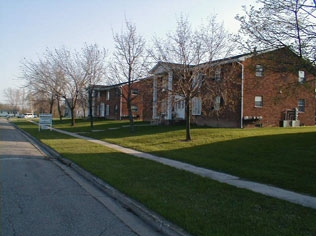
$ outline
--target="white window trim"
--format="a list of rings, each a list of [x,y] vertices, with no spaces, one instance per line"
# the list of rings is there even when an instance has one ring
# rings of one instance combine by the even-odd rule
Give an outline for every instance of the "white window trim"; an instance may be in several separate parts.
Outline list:
[[[217,67],[215,70],[215,81],[220,81],[221,79],[221,67]]]
[[[306,108],[306,100],[304,99],[298,99],[298,112],[300,113],[304,113]],[[303,101],[303,105],[300,104],[300,101]],[[303,108],[303,112],[302,109],[299,108]]]
[[[106,92],[106,100],[110,100],[110,91],[108,89]]]
[[[305,72],[306,71],[299,70],[298,73],[298,82],[300,83],[304,83],[306,81]]]
[[[264,73],[264,69],[262,65],[261,64],[257,64],[256,67],[256,72],[255,70],[256,77],[263,77]]]
[[[131,108],[132,112],[138,112],[138,106],[136,105],[131,105]]]
[[[214,110],[218,111],[219,109],[220,111],[221,101],[221,96],[216,96],[215,99],[214,106]]]
[[[255,96],[255,107],[260,108],[264,107],[263,106],[263,96]],[[261,105],[257,105],[257,102],[260,102]]]

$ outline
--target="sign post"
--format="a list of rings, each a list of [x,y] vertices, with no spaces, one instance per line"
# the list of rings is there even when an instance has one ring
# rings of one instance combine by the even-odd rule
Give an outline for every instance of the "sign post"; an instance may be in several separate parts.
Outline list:
[[[52,132],[52,114],[39,114],[39,132],[42,128],[42,130],[46,129],[50,129]]]

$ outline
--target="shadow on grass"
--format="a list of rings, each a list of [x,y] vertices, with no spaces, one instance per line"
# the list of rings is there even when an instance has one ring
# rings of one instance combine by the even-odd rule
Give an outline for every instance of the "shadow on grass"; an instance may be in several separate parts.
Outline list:
[[[145,122],[135,122],[134,132],[132,134],[130,131],[129,122],[123,121],[106,121],[96,122],[93,129],[89,126],[87,121],[81,121],[82,126],[78,125],[74,127],[72,127],[59,124],[54,125],[54,127],[60,129],[72,132],[81,134],[85,136],[91,137],[102,140],[107,138],[116,139],[130,137],[136,137],[146,135],[148,135],[173,132],[179,130],[185,130],[185,127],[181,125],[177,126],[153,126],[149,124],[151,123]]]
[[[302,133],[258,136],[242,138],[194,146],[186,148],[181,148],[164,151],[151,152],[152,154],[168,158],[219,171],[228,173],[259,182],[273,185],[316,196],[316,137],[316,132]]]
[[[145,205],[194,235],[296,235],[303,232],[310,236],[316,229],[314,222],[316,215],[313,210],[240,189],[213,181],[182,171],[146,160],[131,157],[121,153],[113,152],[103,153],[82,153],[78,154],[64,153],[65,156],[107,182],[124,193],[141,202]]]

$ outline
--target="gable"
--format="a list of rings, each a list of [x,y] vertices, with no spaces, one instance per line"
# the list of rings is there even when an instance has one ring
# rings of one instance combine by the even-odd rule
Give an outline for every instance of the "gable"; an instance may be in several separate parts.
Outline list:
[[[157,75],[161,74],[165,74],[168,73],[169,69],[170,71],[170,66],[169,68],[168,63],[160,62],[159,62],[148,72],[151,74]]]

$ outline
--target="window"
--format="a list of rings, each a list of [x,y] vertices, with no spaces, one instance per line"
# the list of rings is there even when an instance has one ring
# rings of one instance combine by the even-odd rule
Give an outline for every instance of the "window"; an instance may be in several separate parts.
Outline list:
[[[298,111],[301,112],[305,112],[305,99],[299,99],[298,102]]]
[[[177,101],[175,105],[176,109],[179,110],[184,109],[184,101],[182,100],[178,101]]]
[[[107,103],[106,108],[106,114],[104,115],[109,116],[110,114],[110,107]]]
[[[106,100],[110,100],[110,91],[108,89],[106,92]]]
[[[299,83],[304,83],[306,80],[305,75],[305,71],[299,71],[298,74],[298,79]]]
[[[219,67],[218,66],[215,70],[215,81],[220,81],[221,79],[221,68]]]
[[[118,107],[117,103],[114,107],[114,113],[117,114],[118,114]]]
[[[194,89],[196,86],[199,90],[201,87],[202,83],[204,79],[204,75],[201,73],[200,73],[192,79],[192,88]]]
[[[105,116],[105,105],[106,104],[102,103],[100,105],[100,116],[103,117]]]
[[[261,96],[255,96],[255,107],[263,107],[263,97]]]
[[[258,77],[262,77],[264,74],[264,70],[262,65],[256,65],[256,76]]]
[[[131,92],[132,95],[138,95],[139,94],[139,90],[137,89],[132,89]]]
[[[117,88],[115,90],[115,96],[120,96],[120,90],[121,89]]]
[[[99,98],[100,96],[100,91],[95,91],[95,89],[92,93],[92,97]]]
[[[163,92],[168,90],[168,78],[161,78],[162,82],[162,90]]]
[[[138,112],[138,108],[137,105],[132,105],[131,108],[132,112]]]
[[[221,103],[221,97],[220,96],[216,96],[215,99],[214,110],[216,110],[216,111],[220,109]]]
[[[201,98],[197,97],[193,97],[195,98],[192,98],[192,115],[201,115],[201,111],[202,103]]]

